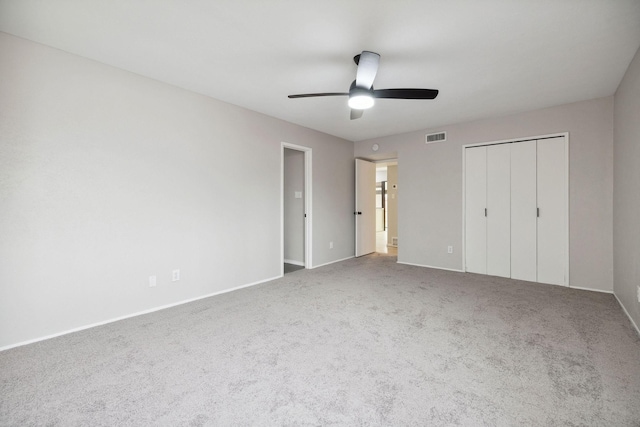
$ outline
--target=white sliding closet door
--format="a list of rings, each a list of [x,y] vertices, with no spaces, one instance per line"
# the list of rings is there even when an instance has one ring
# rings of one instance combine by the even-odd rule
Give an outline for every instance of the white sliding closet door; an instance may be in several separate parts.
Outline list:
[[[565,285],[566,234],[565,223],[566,214],[565,173],[566,162],[565,157],[565,137],[537,140],[537,196],[539,212],[537,248],[538,282],[561,285]]]
[[[465,257],[466,271],[483,274],[487,274],[487,226],[485,214],[487,183],[487,170],[486,165],[487,151],[486,147],[465,148]]]
[[[509,144],[511,149],[511,278],[530,281],[537,281],[537,225],[536,210],[537,206],[536,157],[536,140]]]
[[[510,188],[510,144],[501,144],[487,147],[487,217],[486,221],[487,233],[487,274],[496,276],[511,277],[510,261],[511,253],[510,215],[511,217]]]

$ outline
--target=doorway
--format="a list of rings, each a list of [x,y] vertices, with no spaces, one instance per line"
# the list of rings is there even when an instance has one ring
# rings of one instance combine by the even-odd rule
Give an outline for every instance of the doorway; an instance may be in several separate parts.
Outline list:
[[[376,252],[388,254],[397,255],[398,238],[397,203],[398,187],[397,183],[398,171],[397,161],[384,161],[380,163],[376,163]]]
[[[355,257],[363,256],[374,252],[393,255],[397,255],[398,237],[397,229],[398,219],[397,197],[398,191],[398,163],[396,159],[371,161],[363,159],[356,159],[355,168],[356,179],[355,218]]]
[[[310,148],[282,142],[281,150],[281,275],[307,268],[312,268],[311,246],[311,223],[312,177],[311,172],[312,152]]]

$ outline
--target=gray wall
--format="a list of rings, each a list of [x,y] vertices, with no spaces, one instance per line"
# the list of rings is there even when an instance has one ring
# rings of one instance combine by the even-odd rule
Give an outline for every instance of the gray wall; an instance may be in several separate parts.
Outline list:
[[[353,256],[353,143],[275,119],[108,66],[0,33],[0,273],[0,348],[114,318],[277,277],[281,270],[281,141],[313,148],[314,266]],[[180,268],[183,280],[172,284],[170,270]],[[148,276],[157,275],[158,287],[148,287]],[[328,240],[334,240],[335,248],[329,251]]]
[[[569,131],[570,141],[570,187],[569,191],[570,215],[570,286],[607,291],[613,291],[612,218],[613,174],[613,97],[598,99],[497,118],[430,129],[355,143],[354,156],[371,159],[373,142],[380,145],[378,157],[384,158],[385,154],[397,152],[400,197],[398,203],[399,262],[453,269],[462,269],[462,145]],[[447,142],[425,145],[425,133],[447,130]],[[454,254],[447,254],[447,245],[454,246]]]
[[[640,326],[640,305],[637,298],[637,286],[640,286],[640,50],[635,56],[615,95],[614,120],[614,166],[613,230],[614,270],[614,292],[636,324],[636,327]]]
[[[284,191],[284,256],[285,262],[304,263],[304,152],[288,149],[284,149],[284,181],[283,185]],[[303,198],[295,198],[295,192],[300,192]]]

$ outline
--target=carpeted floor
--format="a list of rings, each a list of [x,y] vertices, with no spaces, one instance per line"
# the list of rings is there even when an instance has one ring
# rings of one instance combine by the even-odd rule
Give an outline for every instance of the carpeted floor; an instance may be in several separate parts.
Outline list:
[[[395,256],[373,255],[310,270],[296,271],[279,280],[0,353],[0,425],[116,426],[287,425],[497,425],[640,426],[640,340],[613,295],[395,264]]]

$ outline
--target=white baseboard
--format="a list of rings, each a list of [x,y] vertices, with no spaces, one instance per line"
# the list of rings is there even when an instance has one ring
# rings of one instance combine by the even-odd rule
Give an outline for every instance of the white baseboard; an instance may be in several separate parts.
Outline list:
[[[312,266],[311,269],[313,269],[324,266],[340,262],[356,257],[354,256],[350,256],[345,258],[333,261],[328,262],[323,264]]]
[[[618,297],[614,292],[613,294],[614,296],[625,313],[634,327],[639,337],[640,335],[640,329],[636,323]]]
[[[0,352],[14,348],[42,341],[76,332],[126,319],[143,315],[188,303],[226,293],[238,290],[274,280],[275,280],[284,276],[280,275],[275,277],[220,291],[189,299],[157,307],[114,318],[67,330],[60,332],[21,342],[2,347],[0,347]]]
[[[588,291],[604,293],[610,294],[614,294],[613,291],[602,290],[598,289],[582,287],[567,286],[571,289],[575,289]]]
[[[284,263],[300,266],[305,266],[305,264],[304,262],[296,261],[294,260],[284,259]]]
[[[409,265],[413,266],[429,268],[443,270],[457,272],[464,272],[463,270],[447,268],[421,264],[402,262],[398,261],[397,263],[400,264]]]

